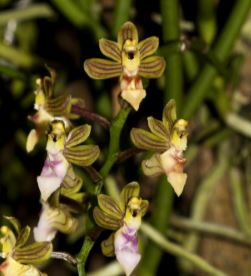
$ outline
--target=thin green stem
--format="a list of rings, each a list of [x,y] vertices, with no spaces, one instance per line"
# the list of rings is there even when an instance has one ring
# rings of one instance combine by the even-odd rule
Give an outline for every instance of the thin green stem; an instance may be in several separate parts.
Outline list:
[[[115,3],[115,8],[113,16],[112,33],[113,37],[116,37],[117,34],[122,25],[130,18],[130,11],[132,3],[132,0],[117,0],[113,3]]]
[[[141,231],[146,235],[153,241],[161,248],[165,251],[174,255],[175,256],[180,257],[185,260],[188,261],[196,267],[200,269],[202,271],[209,274],[210,275],[220,276],[227,275],[211,265],[203,259],[195,254],[191,253],[180,246],[177,245],[169,241],[159,232],[147,223],[142,223],[141,227]]]
[[[92,248],[94,244],[94,241],[88,236],[86,236],[82,247],[78,255],[77,256],[77,263],[78,275],[80,276],[84,276],[86,275],[85,268],[86,261]]]
[[[16,9],[8,10],[0,12],[0,25],[5,25],[8,21],[13,20],[21,21],[22,20],[30,20],[36,18],[46,18],[55,16],[54,12],[49,5],[45,4],[33,4],[21,9]]]
[[[100,173],[104,179],[107,176],[111,168],[117,159],[118,154],[120,149],[120,137],[122,129],[128,116],[130,112],[131,108],[127,107],[129,108],[122,108],[119,113],[114,119],[112,122],[110,129],[110,140],[109,144],[108,153],[106,157],[106,160],[100,171]]]
[[[244,233],[250,237],[251,237],[251,228],[250,215],[248,211],[247,205],[245,202],[245,198],[243,188],[242,189],[241,177],[240,173],[237,168],[231,168],[230,173],[230,183],[232,191],[233,196],[233,200],[235,212],[240,227]]]
[[[215,2],[212,0],[199,0],[198,3],[198,20],[197,18],[199,33],[200,31],[200,35],[204,41],[208,44],[211,44],[215,36],[217,27],[216,17],[215,8]]]
[[[181,53],[173,53],[173,55],[169,55],[166,59],[165,81],[166,83],[165,89],[164,100],[166,103],[170,98],[175,99],[177,107],[178,112],[180,112],[182,96],[183,84],[182,66]],[[175,0],[171,0],[167,1],[165,0],[161,0],[161,9],[163,24],[162,23],[163,33],[163,39],[164,43],[168,43],[170,41],[180,40],[180,35],[179,22],[180,24],[179,11],[180,7],[179,5],[179,1]]]
[[[241,1],[236,1],[231,13],[222,32],[219,37],[213,49],[214,56],[221,62],[225,62],[240,32],[242,26],[245,21],[250,9],[251,5],[251,0],[243,0]],[[196,81],[190,89],[186,100],[186,104],[183,110],[183,117],[190,118],[194,113],[201,103],[205,97],[212,83],[213,79],[217,73],[214,67],[208,64],[206,64],[201,72],[198,77]]]
[[[202,234],[206,234],[216,236],[220,238],[228,239],[232,241],[240,243],[247,246],[251,247],[251,241],[250,237],[243,233],[227,226],[217,224],[213,223],[202,222],[197,220],[184,218],[179,216],[175,215],[171,217],[171,221],[170,222],[173,227],[178,228],[183,231],[185,230],[198,232]]]

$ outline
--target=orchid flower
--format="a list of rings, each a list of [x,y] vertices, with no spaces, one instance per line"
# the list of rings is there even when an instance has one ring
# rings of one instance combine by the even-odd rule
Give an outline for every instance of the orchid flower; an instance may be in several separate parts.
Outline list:
[[[48,274],[41,273],[33,264],[40,264],[46,262],[50,258],[52,250],[52,244],[49,242],[36,242],[26,245],[28,239],[30,234],[30,227],[26,226],[25,228],[21,229],[19,222],[15,218],[11,217],[4,217],[11,223],[15,230],[16,236],[11,229],[6,226],[2,226],[0,229],[1,236],[0,242],[2,250],[1,256],[7,260],[0,264],[0,271],[1,275],[8,276],[18,275],[27,276],[44,276]]]
[[[27,152],[31,152],[34,148],[38,141],[40,137],[45,131],[49,123],[55,119],[59,118],[64,121],[66,126],[69,127],[70,123],[69,119],[75,118],[71,113],[71,109],[73,102],[74,104],[79,103],[82,107],[84,104],[82,99],[73,98],[69,95],[63,93],[57,96],[54,95],[54,88],[55,80],[56,76],[55,71],[49,68],[50,76],[45,76],[43,79],[39,78],[36,81],[35,99],[34,108],[37,112],[32,116],[27,117],[34,123],[36,127],[30,131],[27,138],[26,147]]]
[[[69,234],[75,231],[78,225],[78,220],[71,216],[71,215],[69,211],[65,208],[55,208],[51,207],[46,203],[44,203],[42,213],[41,213],[37,227],[34,228],[34,237],[35,241],[48,241],[48,242],[53,240],[57,232],[58,231],[59,231],[65,234]]]
[[[99,157],[99,147],[95,145],[79,145],[87,139],[90,134],[91,126],[86,124],[72,129],[67,136],[66,132],[64,122],[60,120],[54,120],[51,124],[51,130],[48,135],[46,150],[47,150],[47,156],[41,174],[37,178],[38,185],[41,193],[41,197],[43,201],[47,201],[51,194],[61,187],[62,182],[66,184],[67,180],[64,180],[68,173],[68,178],[76,184],[79,184],[79,179],[70,179],[75,177],[72,174],[71,163],[81,166],[89,166]]]
[[[114,256],[114,254],[126,273],[126,275],[130,275],[139,262],[141,258],[139,251],[137,233],[141,224],[141,219],[146,213],[148,206],[148,201],[144,200],[139,197],[140,191],[140,185],[136,182],[131,182],[124,187],[120,196],[120,201],[115,200],[109,196],[102,194],[98,195],[98,207],[95,207],[93,213],[96,222],[101,228],[112,230],[117,232],[111,234],[107,240],[103,241],[101,245],[102,251],[105,256]]]
[[[178,196],[180,196],[183,190],[187,178],[187,174],[182,172],[186,161],[182,154],[186,150],[187,144],[187,135],[188,137],[187,128],[188,122],[182,119],[177,119],[176,114],[176,105],[174,100],[170,100],[166,105],[163,111],[162,121],[156,119],[152,117],[148,117],[148,124],[150,132],[142,129],[134,128],[131,131],[131,139],[135,146],[141,149],[154,151],[152,157],[142,162],[142,167],[144,174],[149,176],[162,174],[166,174],[168,182],[169,182]]]
[[[111,60],[96,58],[89,59],[84,62],[84,68],[86,72],[91,78],[98,79],[104,79],[116,77],[120,77],[121,97],[133,107],[137,111],[141,102],[147,94],[143,88],[141,77],[146,78],[157,78],[161,76],[165,68],[165,60],[161,57],[152,55],[157,51],[159,45],[159,41],[158,37],[152,36],[138,43],[138,33],[135,25],[131,22],[126,22],[121,28],[118,33],[117,42],[109,40],[103,38],[99,40],[99,47],[102,53]]]

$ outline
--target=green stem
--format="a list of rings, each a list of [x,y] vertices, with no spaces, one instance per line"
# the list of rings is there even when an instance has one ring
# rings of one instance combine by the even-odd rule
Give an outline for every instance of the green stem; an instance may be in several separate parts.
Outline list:
[[[242,26],[245,21],[250,9],[251,5],[251,0],[244,0],[240,1],[236,1],[228,20],[213,49],[214,54],[217,59],[221,62],[225,62],[233,46],[235,41],[238,37]],[[186,104],[183,110],[183,116],[186,118],[190,118],[194,113],[201,103],[205,97],[212,83],[214,77],[216,76],[217,72],[210,64],[206,64],[194,84],[190,89],[189,93],[186,100]]]
[[[106,157],[106,160],[100,171],[100,173],[104,179],[108,174],[111,168],[117,159],[118,154],[120,149],[120,137],[122,129],[128,116],[130,112],[131,108],[122,108],[119,113],[114,119],[112,122],[110,129],[110,140],[109,144],[108,153]]]
[[[183,85],[182,66],[181,53],[173,53],[173,55],[169,55],[166,59],[165,82],[166,82],[164,100],[166,103],[170,98],[175,99],[177,107],[178,112],[180,112],[182,96]],[[170,41],[180,40],[180,35],[179,22],[180,24],[179,15],[179,11],[180,7],[179,5],[179,1],[175,0],[161,0],[161,9],[163,24],[162,22],[163,32],[163,42],[167,44],[169,40]]]
[[[170,216],[172,208],[174,194],[170,184],[167,183],[166,176],[163,176],[159,182],[157,188],[155,199],[155,204],[151,219],[151,224],[161,233],[165,234],[168,224],[168,219]],[[149,241],[149,242],[144,250],[143,258],[138,269],[139,275],[146,276],[157,275],[158,264],[159,264],[163,251],[153,242]]]
[[[117,157],[120,147],[120,138],[121,132],[128,116],[132,108],[128,107],[129,108],[122,108],[117,116],[113,120],[110,127],[110,140],[109,144],[108,153],[106,157],[106,161],[100,171],[101,176],[105,179],[107,177],[110,170],[117,159]],[[84,242],[80,251],[77,256],[78,266],[78,272],[79,276],[86,276],[85,267],[86,261],[91,250],[95,242],[96,241],[89,236],[86,236]],[[96,196],[100,193],[103,185],[101,181],[99,187],[95,189]]]
[[[241,178],[240,173],[237,168],[231,168],[230,173],[230,183],[232,191],[234,207],[236,216],[241,229],[245,233],[250,237],[251,237],[251,232],[250,215],[248,211],[247,205],[245,203],[245,199],[244,192],[242,188]]]
[[[113,37],[116,37],[117,34],[122,25],[130,18],[130,9],[132,4],[132,0],[117,0],[113,3],[115,3],[115,8],[113,16],[112,33]]]
[[[171,217],[171,221],[170,222],[173,227],[181,229],[182,231],[186,230],[200,232],[201,234],[205,234],[217,236],[217,237],[231,240],[235,242],[238,242],[244,245],[251,247],[251,239],[247,235],[232,228],[225,226],[213,223],[209,223],[203,222],[197,220],[184,218],[175,215]]]
[[[175,256],[180,257],[188,261],[196,267],[200,269],[202,271],[207,273],[211,275],[215,275],[220,276],[227,275],[222,272],[216,268],[211,265],[203,259],[200,257],[192,253],[173,243],[168,241],[163,235],[147,223],[142,223],[141,227],[141,231],[146,235],[153,241],[161,248],[165,251],[174,255]]]
[[[86,261],[92,248],[94,244],[94,241],[88,236],[86,236],[82,247],[78,255],[77,256],[77,263],[78,275],[80,276],[84,276],[86,275],[85,268]]]
[[[45,4],[33,4],[21,9],[14,9],[0,12],[0,25],[3,25],[8,23],[8,21],[13,20],[21,21],[22,20],[30,20],[35,18],[39,18],[52,17],[56,15],[49,5]]]

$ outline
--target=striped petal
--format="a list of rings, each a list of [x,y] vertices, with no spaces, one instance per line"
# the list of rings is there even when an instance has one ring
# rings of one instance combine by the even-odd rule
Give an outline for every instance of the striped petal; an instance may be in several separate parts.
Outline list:
[[[166,64],[164,58],[156,56],[146,57],[143,61],[141,61],[139,68],[139,74],[141,77],[148,78],[158,78],[163,74]]]
[[[163,112],[162,118],[164,126],[169,129],[170,134],[173,127],[174,123],[175,122],[177,118],[176,111],[176,104],[175,100],[172,99],[168,101],[168,102],[165,106]]]
[[[120,63],[121,63],[121,51],[117,42],[116,42],[106,39],[103,38],[99,40],[99,47],[102,53],[107,57]]]
[[[20,248],[16,248],[13,253],[12,256],[16,261],[21,263],[24,264],[40,264],[44,262],[50,258],[52,250],[52,244],[49,242],[35,242],[27,246]]]
[[[70,114],[71,108],[71,96],[64,94],[62,94],[54,98],[50,98],[46,99],[46,103],[45,108],[51,115],[56,116],[67,116]]]
[[[101,195],[98,195],[98,202],[99,206],[105,213],[111,217],[119,220],[122,219],[123,215],[123,213],[119,206],[119,203],[111,197],[107,195],[103,194],[99,194]]]
[[[90,77],[94,79],[106,79],[120,76],[122,72],[122,66],[120,63],[103,59],[93,58],[94,59],[89,59],[84,62],[84,69],[88,75]]]
[[[151,116],[147,118],[148,122],[148,126],[152,133],[164,140],[168,141],[166,142],[168,143],[170,139],[170,132],[169,134],[167,127],[166,129],[162,121],[156,119]]]
[[[153,36],[148,38],[147,38],[141,41],[138,45],[138,46],[140,53],[140,57],[142,61],[144,58],[153,54],[157,51],[159,44],[159,38],[155,36]]]
[[[96,224],[105,229],[114,230],[116,230],[121,227],[121,220],[119,219],[113,218],[109,215],[108,215],[98,207],[95,207],[93,211],[93,216],[96,223]]]
[[[72,147],[82,143],[83,142],[89,137],[91,130],[91,126],[87,124],[86,124],[79,126],[72,129],[68,135],[67,137],[66,146],[68,147]]]
[[[162,151],[166,150],[169,146],[165,140],[158,137],[156,135],[149,132],[145,130],[136,128],[133,128],[130,133],[130,136],[132,141],[135,146],[141,149],[157,151]]]
[[[114,244],[114,233],[112,233],[107,239],[101,242],[101,246],[102,252],[105,256],[109,257],[113,257],[115,255]]]
[[[130,40],[132,41],[134,40],[137,44],[138,40],[138,33],[136,28],[134,24],[133,23],[128,21],[129,22],[124,23],[120,30],[119,30],[117,39],[120,49],[122,49],[123,45],[126,40]]]
[[[78,146],[71,148],[66,147],[64,151],[64,155],[68,162],[72,163],[73,164],[84,167],[89,166],[96,161],[100,153],[99,147],[95,145],[81,145],[79,146]]]
[[[23,228],[20,232],[17,239],[16,243],[16,247],[22,247],[27,241],[30,235],[30,228],[31,227],[27,226]]]

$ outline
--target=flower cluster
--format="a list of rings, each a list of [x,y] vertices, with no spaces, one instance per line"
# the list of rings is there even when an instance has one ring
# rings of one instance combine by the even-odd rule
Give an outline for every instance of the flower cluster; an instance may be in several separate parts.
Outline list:
[[[148,206],[148,201],[144,200],[139,197],[140,191],[140,185],[136,182],[131,182],[124,187],[120,195],[120,201],[117,201],[111,197],[101,193],[98,197],[98,207],[95,207],[93,214],[96,222],[100,227],[115,231],[117,232],[111,234],[107,240],[103,241],[101,245],[103,254],[107,256],[112,256],[115,254],[118,261],[122,266],[126,273],[126,275],[130,275],[139,262],[141,258],[139,251],[138,245],[137,232],[141,224],[141,219],[146,213]]]
[[[133,107],[137,111],[142,100],[146,97],[146,93],[143,87],[141,77],[146,78],[157,78],[161,76],[165,68],[165,60],[161,57],[152,55],[157,51],[159,43],[158,37],[152,36],[138,43],[138,33],[135,25],[131,22],[126,22],[122,27],[118,33],[117,42],[105,39],[99,39],[99,47],[102,53],[111,60],[96,58],[86,60],[83,67],[89,76],[95,79],[104,79],[116,77],[120,77],[121,97]]]
[[[42,135],[47,135],[46,150],[46,157],[41,172],[37,177],[37,183],[41,195],[40,199],[42,208],[38,224],[33,230],[35,242],[30,245],[26,245],[30,232],[29,226],[21,229],[18,221],[11,217],[6,218],[13,224],[16,235],[6,225],[0,228],[1,233],[2,257],[6,259],[0,266],[0,272],[7,276],[18,275],[45,275],[32,265],[42,263],[50,258],[52,250],[52,242],[58,231],[67,234],[73,233],[80,223],[77,215],[85,210],[93,231],[101,228],[114,231],[109,237],[101,243],[102,252],[106,256],[115,256],[127,275],[131,274],[141,259],[139,244],[138,231],[141,225],[142,217],[146,214],[149,203],[140,197],[140,185],[136,182],[131,182],[124,186],[118,200],[101,193],[103,182],[101,169],[100,174],[91,166],[98,158],[100,154],[100,147],[90,143],[91,125],[85,124],[74,126],[71,120],[77,118],[73,106],[77,103],[79,107],[83,108],[83,102],[68,95],[54,92],[55,72],[50,69],[50,75],[36,81],[35,100],[34,106],[36,113],[28,118],[36,125],[28,134],[26,148],[28,152],[32,151]],[[101,51],[109,60],[97,58],[87,59],[84,64],[84,68],[88,75],[95,79],[105,79],[115,77],[119,77],[122,99],[127,102],[137,111],[142,101],[146,96],[146,92],[143,87],[142,78],[157,78],[161,76],[165,68],[165,60],[161,57],[154,55],[158,48],[159,42],[158,38],[153,36],[139,42],[137,29],[133,23],[127,21],[118,32],[117,42],[101,38],[98,45]],[[164,106],[162,121],[156,119],[152,117],[147,118],[150,131],[137,128],[132,129],[130,135],[132,141],[136,147],[154,152],[151,157],[142,161],[143,172],[149,176],[164,173],[178,196],[182,193],[187,176],[183,171],[185,160],[183,153],[187,146],[187,120],[177,119],[175,101],[171,100]],[[108,152],[108,157],[103,166],[109,165],[108,172],[116,160],[118,153],[120,132],[111,137]],[[93,188],[94,192],[85,189],[83,180],[75,171],[75,165],[86,169],[88,183],[97,184],[90,174],[95,173],[99,178],[98,185]],[[112,128],[120,129],[121,120],[116,117],[111,124],[110,134],[113,135]],[[86,225],[86,236],[91,232]],[[125,108],[129,115],[130,108]],[[87,204],[84,210],[84,200]],[[118,139],[113,143],[112,138]]]
[[[15,231],[15,234],[10,228],[6,226],[2,226],[0,229],[1,238],[0,241],[2,256],[5,260],[0,266],[0,271],[3,275],[8,276],[21,275],[26,276],[30,275],[35,276],[44,276],[48,274],[41,273],[34,265],[42,264],[47,261],[50,257],[52,250],[52,244],[49,242],[36,242],[26,245],[28,239],[30,235],[30,228],[31,227],[27,226],[21,230],[20,224],[15,218],[11,217],[5,217],[12,225]]]
[[[170,100],[166,105],[163,111],[162,121],[156,119],[152,117],[147,117],[150,132],[142,129],[134,128],[131,131],[131,139],[135,146],[141,149],[149,150],[155,152],[152,157],[142,162],[142,168],[145,175],[152,176],[150,175],[166,174],[169,182],[172,186],[176,194],[180,196],[186,183],[187,175],[183,171],[184,165],[186,160],[183,156],[183,152],[187,146],[187,121],[181,119],[177,119],[176,114],[176,106],[174,100]]]

